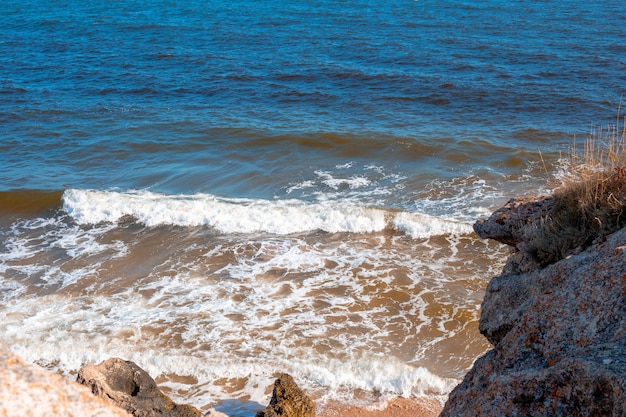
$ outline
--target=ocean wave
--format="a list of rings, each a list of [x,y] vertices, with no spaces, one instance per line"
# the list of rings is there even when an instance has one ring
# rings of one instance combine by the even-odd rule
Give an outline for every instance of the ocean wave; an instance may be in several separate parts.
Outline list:
[[[405,233],[414,238],[426,238],[430,236],[453,233],[471,233],[471,225],[464,223],[429,215],[362,206],[350,201],[336,201],[308,202],[294,199],[280,200],[247,199],[243,198],[222,198],[210,194],[168,195],[145,191],[133,191],[121,192],[71,189],[65,191],[62,198],[64,210],[79,224],[97,224],[103,222],[113,223],[130,218],[149,227],[166,225],[195,227],[200,226],[209,226],[221,233],[267,233],[281,235],[318,231],[333,233],[345,232],[352,233],[369,233],[392,229]]]

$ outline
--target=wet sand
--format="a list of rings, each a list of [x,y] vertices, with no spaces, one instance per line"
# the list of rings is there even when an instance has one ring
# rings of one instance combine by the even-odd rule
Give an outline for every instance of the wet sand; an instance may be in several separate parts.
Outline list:
[[[317,417],[437,417],[441,412],[443,407],[441,403],[434,399],[422,398],[416,399],[396,398],[388,402],[386,408],[366,408],[350,406],[335,403],[325,404],[322,408],[318,410]]]

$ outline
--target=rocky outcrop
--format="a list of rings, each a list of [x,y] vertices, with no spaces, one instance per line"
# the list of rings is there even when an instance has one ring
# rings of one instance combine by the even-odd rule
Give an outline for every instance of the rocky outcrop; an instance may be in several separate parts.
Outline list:
[[[77,382],[90,388],[92,393],[99,397],[109,400],[119,407],[127,411],[135,417],[202,417],[202,413],[192,406],[175,404],[171,399],[159,390],[154,380],[142,369],[134,363],[117,358],[113,358],[96,365],[87,365],[78,372]]]
[[[626,228],[611,235],[604,241],[548,266],[519,267],[521,258],[514,255],[501,276],[493,278],[488,286],[482,306],[480,330],[495,347],[478,360],[463,381],[450,395],[441,416],[626,416]],[[492,238],[516,247],[518,253],[523,252],[527,224],[536,229],[535,219],[550,211],[549,199],[530,201],[513,200],[487,220],[477,224],[476,229],[481,236]]]
[[[256,417],[315,417],[315,404],[296,384],[292,377],[287,374],[281,374],[275,382],[272,397],[267,408],[261,410],[256,413]]]
[[[542,234],[541,228],[550,218],[556,205],[554,197],[541,197],[525,199],[511,199],[501,208],[497,210],[487,219],[477,221],[474,225],[475,232],[484,239],[492,239],[510,246],[512,254],[507,261],[503,271],[503,275],[512,275],[532,271],[544,266],[539,255],[544,244],[537,236]]]
[[[9,417],[21,417],[25,416],[38,417],[71,417],[75,416],[88,417],[131,417],[125,411],[99,398],[94,397],[87,388],[65,378],[60,375],[49,372],[38,366],[27,363],[22,359],[6,350],[0,349],[0,416]]]
[[[553,197],[540,197],[524,199],[520,198],[511,199],[502,207],[493,212],[491,216],[487,219],[478,220],[474,225],[474,229],[479,236],[485,239],[492,239],[519,249],[517,245],[526,241],[528,233],[528,228],[535,225],[548,217],[554,208],[555,202]]]

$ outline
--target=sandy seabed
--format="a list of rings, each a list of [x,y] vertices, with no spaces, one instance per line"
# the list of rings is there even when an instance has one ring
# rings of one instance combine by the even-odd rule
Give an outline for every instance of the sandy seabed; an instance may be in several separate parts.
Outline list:
[[[395,398],[387,402],[386,408],[367,408],[351,406],[334,403],[328,403],[318,410],[317,417],[437,417],[442,410],[443,406],[439,401],[429,398],[415,398],[411,399],[403,398]]]

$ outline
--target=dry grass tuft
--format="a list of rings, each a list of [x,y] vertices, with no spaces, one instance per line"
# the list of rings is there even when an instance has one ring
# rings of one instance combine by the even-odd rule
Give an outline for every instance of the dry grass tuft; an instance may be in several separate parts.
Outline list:
[[[569,169],[564,177],[562,185],[553,193],[555,205],[551,214],[533,229],[528,243],[533,249],[533,256],[544,266],[562,259],[603,239],[608,235],[626,226],[626,118],[620,123],[619,116],[617,123],[606,128],[598,128],[588,136],[582,153],[574,146],[569,153]]]

